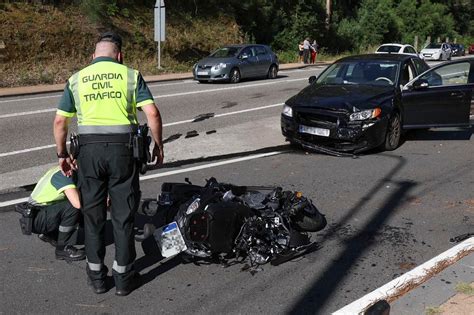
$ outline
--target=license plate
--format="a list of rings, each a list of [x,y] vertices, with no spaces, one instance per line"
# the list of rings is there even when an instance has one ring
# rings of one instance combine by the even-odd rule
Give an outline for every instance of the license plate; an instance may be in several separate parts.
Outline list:
[[[206,71],[199,71],[198,70],[197,75],[207,75],[210,74]]]
[[[158,229],[154,232],[154,236],[160,250],[162,256],[166,258],[174,256],[187,249],[184,239],[176,222],[171,222],[171,223],[162,227]]]
[[[327,137],[329,137],[330,133],[330,130],[328,129],[313,127],[302,125],[300,125],[299,128],[299,132],[304,133],[320,136]]]

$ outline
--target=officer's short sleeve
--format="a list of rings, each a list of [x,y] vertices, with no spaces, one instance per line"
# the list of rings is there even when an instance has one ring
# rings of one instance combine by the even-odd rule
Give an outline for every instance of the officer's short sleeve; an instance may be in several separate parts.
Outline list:
[[[148,104],[154,103],[154,99],[148,87],[141,74],[139,73],[138,75],[137,82],[136,99],[137,107],[141,107]]]
[[[72,92],[70,89],[69,83],[68,81],[65,87],[61,98],[59,102],[56,114],[61,116],[68,117],[74,117],[76,113],[76,109],[74,104],[74,100]]]
[[[51,178],[51,184],[58,192],[62,192],[68,189],[72,188],[76,188],[76,186],[72,178],[64,176],[61,172],[62,171],[57,171]]]

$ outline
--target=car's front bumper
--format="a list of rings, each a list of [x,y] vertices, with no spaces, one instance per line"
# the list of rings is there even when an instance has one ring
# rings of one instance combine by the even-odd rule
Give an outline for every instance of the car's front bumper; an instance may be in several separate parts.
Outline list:
[[[347,152],[358,153],[378,146],[382,144],[385,138],[388,121],[387,117],[367,122],[352,122],[344,126],[338,126],[324,123],[312,125],[319,128],[329,129],[329,136],[319,136],[306,133],[300,132],[300,125],[294,119],[281,114],[281,130],[283,135],[288,141],[300,144],[304,147],[318,151],[328,150],[338,152]]]
[[[211,69],[213,68],[201,69],[198,68],[193,71],[194,80],[205,81],[225,81],[229,80],[229,78],[230,68],[227,67],[222,69],[216,70]]]

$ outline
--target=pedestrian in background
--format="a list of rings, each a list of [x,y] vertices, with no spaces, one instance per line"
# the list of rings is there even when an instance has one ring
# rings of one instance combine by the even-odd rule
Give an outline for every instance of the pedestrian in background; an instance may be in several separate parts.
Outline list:
[[[303,42],[300,42],[298,46],[298,50],[299,62],[302,63],[303,63],[303,59],[304,47]]]
[[[92,63],[69,78],[59,104],[54,123],[54,132],[60,167],[64,174],[69,174],[74,167],[74,163],[69,159],[66,149],[66,139],[70,118],[77,114],[79,147],[77,162],[79,186],[83,207],[88,282],[95,293],[100,294],[108,290],[105,282],[108,270],[104,264],[105,250],[105,225],[107,217],[107,195],[111,198],[111,217],[115,246],[115,258],[112,269],[117,295],[126,296],[139,285],[139,274],[135,272],[133,264],[136,257],[134,234],[134,216],[140,200],[138,161],[133,157],[132,138],[137,134],[138,126],[136,110],[141,109],[145,113],[155,144],[151,155],[156,165],[161,164],[163,160],[162,125],[160,113],[154,103],[154,99],[140,73],[123,65],[122,38],[116,34],[108,32],[100,37],[96,45]]]
[[[303,54],[304,64],[308,64],[310,60],[310,52],[311,46],[309,40],[309,38],[305,38],[305,40],[303,42]]]
[[[311,46],[311,64],[314,64],[316,60],[318,51],[318,46],[316,40],[314,40]]]

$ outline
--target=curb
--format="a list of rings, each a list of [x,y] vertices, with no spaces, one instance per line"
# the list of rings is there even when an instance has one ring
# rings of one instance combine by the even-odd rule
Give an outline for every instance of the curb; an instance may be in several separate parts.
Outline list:
[[[64,89],[64,84],[44,85],[28,86],[24,86],[8,88],[0,88],[0,97],[11,97],[27,95],[41,94],[58,92],[62,92]],[[191,79],[194,77],[190,71],[185,73],[173,73],[156,75],[144,76],[145,81],[148,83],[175,81]],[[330,62],[318,62],[314,64],[281,64],[278,70],[304,69],[303,68],[325,65],[332,63]]]
[[[355,301],[332,313],[334,315],[344,315],[363,314],[370,307],[379,301],[384,300],[390,303],[396,300],[436,275],[462,258],[474,252],[474,236],[466,240],[447,250],[439,255],[416,267],[415,268]]]

